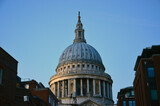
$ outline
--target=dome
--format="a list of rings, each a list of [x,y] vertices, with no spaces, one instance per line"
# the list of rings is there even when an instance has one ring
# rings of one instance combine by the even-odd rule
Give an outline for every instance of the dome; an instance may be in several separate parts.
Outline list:
[[[102,64],[102,61],[100,56],[96,49],[89,45],[89,44],[81,42],[82,43],[75,43],[67,47],[64,51],[60,57],[59,61],[59,65],[64,64],[68,62],[90,62],[94,63],[93,62],[98,64]]]
[[[56,69],[56,74],[51,77],[49,83],[51,90],[58,98],[64,106],[65,105],[69,104],[74,105],[74,104],[78,105],[89,105],[87,104],[95,105],[106,106],[114,104],[112,94],[112,84],[113,82],[110,75],[106,73],[105,72],[105,68],[102,62],[102,60],[99,54],[95,48],[88,44],[87,43],[84,35],[84,31],[83,26],[80,19],[80,13],[79,11],[78,18],[78,22],[76,26],[75,33],[75,39],[73,40],[73,44],[69,45],[62,53],[59,59],[59,61],[58,65]]]

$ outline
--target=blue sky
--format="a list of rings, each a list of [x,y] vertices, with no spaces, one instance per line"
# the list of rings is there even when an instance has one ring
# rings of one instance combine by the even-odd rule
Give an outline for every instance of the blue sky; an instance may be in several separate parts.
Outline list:
[[[141,54],[143,48],[149,47],[153,45],[160,45],[160,0],[80,0],[46,0],[48,1],[40,0],[0,0],[0,46],[4,49],[15,58],[18,62],[18,74],[22,79],[27,78],[34,79],[38,81],[38,82],[42,82],[45,86],[49,87],[48,82],[51,76],[55,74],[55,70],[59,60],[60,55],[66,47],[73,43],[74,37],[74,32],[77,21],[78,10],[81,12],[81,18],[85,31],[85,36],[87,43],[93,46],[99,53],[106,68],[105,72],[110,74],[113,80],[113,95],[115,103],[116,103],[117,92],[122,88],[133,85],[134,76],[135,72],[133,71],[137,56]]]

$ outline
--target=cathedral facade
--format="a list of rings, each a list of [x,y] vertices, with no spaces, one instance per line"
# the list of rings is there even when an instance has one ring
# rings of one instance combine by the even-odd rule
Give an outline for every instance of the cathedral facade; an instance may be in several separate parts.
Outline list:
[[[78,22],[76,26],[75,33],[75,38],[72,44],[65,49],[59,59],[59,61],[58,65],[56,69],[56,74],[51,77],[49,83],[52,92],[60,99],[62,104],[72,104],[85,105],[90,104],[94,106],[104,105],[111,105],[115,102],[113,102],[112,91],[112,84],[113,82],[110,75],[106,73],[105,72],[105,68],[102,62],[101,56],[99,54],[95,48],[88,44],[87,43],[85,39],[83,26],[81,22],[80,12],[78,18]]]

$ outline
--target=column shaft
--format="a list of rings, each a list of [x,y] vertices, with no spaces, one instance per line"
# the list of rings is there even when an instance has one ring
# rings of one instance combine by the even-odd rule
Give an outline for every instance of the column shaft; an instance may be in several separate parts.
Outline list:
[[[62,92],[62,97],[65,97],[65,81],[63,79],[62,84],[63,89]]]
[[[54,93],[57,97],[56,92],[56,81],[54,84]]]
[[[76,79],[74,79],[74,91],[76,95]],[[73,96],[73,95],[72,94],[72,96]]]
[[[60,82],[58,80],[58,86],[57,93],[59,99],[60,97]]]
[[[101,81],[99,79],[99,94],[101,97]]]
[[[87,79],[87,92],[89,95],[89,79]]]
[[[80,90],[81,88],[81,96],[83,96],[83,79],[80,79],[80,83],[81,87]]]
[[[70,79],[68,79],[68,97],[70,97],[71,96],[70,91]]]
[[[110,83],[110,89],[111,95],[111,99],[113,99],[112,90],[112,85]]]
[[[96,93],[95,92],[95,79],[93,79],[93,97]]]
[[[109,83],[107,81],[107,96],[109,99],[109,91],[110,93],[109,88]]]
[[[103,97],[106,97],[106,92],[105,85],[105,81],[103,81]]]

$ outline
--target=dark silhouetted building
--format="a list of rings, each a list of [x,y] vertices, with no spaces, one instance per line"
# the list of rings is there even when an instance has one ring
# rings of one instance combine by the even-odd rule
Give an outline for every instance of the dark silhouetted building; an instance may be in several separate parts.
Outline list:
[[[17,76],[17,67],[18,61],[16,60],[4,50],[0,47],[0,106],[57,106],[58,102],[58,100],[54,94],[53,94],[49,88],[45,88],[42,83],[38,83],[34,80],[30,81],[21,82],[21,78]]]
[[[120,89],[120,92],[118,92],[117,99],[118,99],[117,106],[135,106],[135,101],[133,87],[131,86],[129,87],[125,87],[127,88]]]
[[[16,84],[17,68],[18,61],[16,60],[4,50],[0,47],[0,106],[13,106],[14,102],[15,104],[15,100]]]
[[[136,71],[134,82],[134,86],[135,96],[136,106],[160,106],[160,45],[156,46],[151,46],[153,47],[143,49],[141,56],[138,56],[135,66],[134,70]]]

